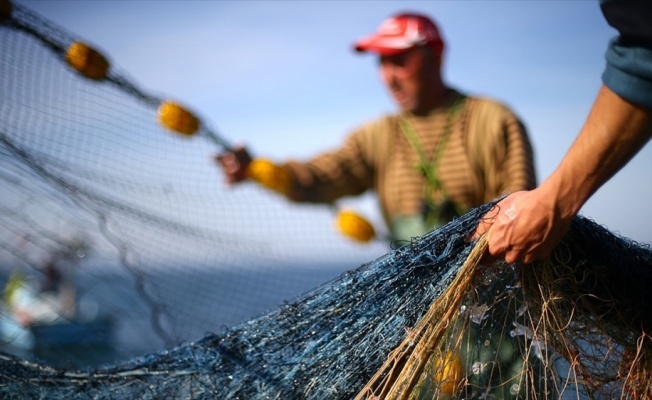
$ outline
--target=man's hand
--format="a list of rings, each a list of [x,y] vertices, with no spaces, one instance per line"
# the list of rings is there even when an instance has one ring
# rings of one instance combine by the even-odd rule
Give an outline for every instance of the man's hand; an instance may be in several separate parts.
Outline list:
[[[556,209],[554,204],[540,187],[531,191],[522,191],[514,193],[505,198],[483,216],[473,236],[475,238],[486,232],[488,237],[488,253],[495,258],[503,258],[509,263],[520,261],[527,263],[540,259],[546,258],[567,232],[573,216],[564,218]]]
[[[237,146],[233,151],[220,154],[215,157],[215,159],[221,166],[226,178],[226,180],[229,185],[241,182],[247,179],[247,169],[252,160],[252,158],[246,148],[242,146]]]

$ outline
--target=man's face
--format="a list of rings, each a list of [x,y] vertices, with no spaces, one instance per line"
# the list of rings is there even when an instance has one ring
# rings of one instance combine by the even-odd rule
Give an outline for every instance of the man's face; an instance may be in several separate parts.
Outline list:
[[[383,81],[402,111],[408,111],[417,113],[424,110],[426,106],[425,102],[428,96],[428,91],[432,90],[432,85],[433,79],[436,75],[435,65],[433,61],[433,53],[427,53],[425,49],[421,48],[414,48],[392,56],[380,56],[380,74]]]

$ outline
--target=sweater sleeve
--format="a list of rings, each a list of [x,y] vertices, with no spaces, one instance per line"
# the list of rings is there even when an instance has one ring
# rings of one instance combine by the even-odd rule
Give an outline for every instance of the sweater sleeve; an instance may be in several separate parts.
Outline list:
[[[536,181],[533,150],[525,127],[509,108],[502,104],[488,99],[478,100],[474,105],[474,115],[470,122],[470,148],[475,150],[476,167],[479,171],[484,188],[483,203],[495,199],[505,194],[521,190],[528,190],[536,187]]]
[[[618,35],[609,42],[606,54],[606,67],[602,76],[603,84],[623,98],[631,102],[644,107],[652,108],[652,1],[646,0],[600,0],[601,8],[607,22],[618,31]]]
[[[293,175],[294,183],[293,192],[289,195],[289,199],[300,202],[330,203],[342,197],[358,195],[373,187],[374,175],[372,140],[374,124],[368,124],[350,134],[339,148],[319,155],[306,162],[290,160],[283,165]]]

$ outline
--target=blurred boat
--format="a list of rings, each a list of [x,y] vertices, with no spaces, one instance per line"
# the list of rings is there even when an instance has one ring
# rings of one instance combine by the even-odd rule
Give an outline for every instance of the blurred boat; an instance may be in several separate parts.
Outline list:
[[[38,293],[21,273],[14,272],[5,287],[3,306],[0,315],[0,342],[3,346],[25,351],[64,346],[95,346],[110,345],[112,340],[113,326],[113,320],[109,315],[99,315],[97,304],[90,300],[71,299],[65,292],[52,292]]]

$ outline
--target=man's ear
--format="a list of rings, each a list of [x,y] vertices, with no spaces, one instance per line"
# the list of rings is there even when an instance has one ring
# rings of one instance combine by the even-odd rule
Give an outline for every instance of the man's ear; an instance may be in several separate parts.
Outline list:
[[[442,62],[442,54],[437,52],[436,50],[431,47],[423,47],[423,51],[422,49],[424,55],[427,59],[431,60],[435,68],[439,71],[441,70]]]

